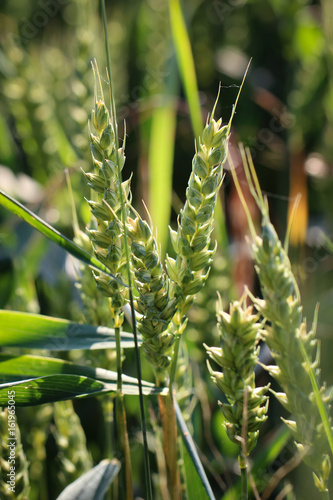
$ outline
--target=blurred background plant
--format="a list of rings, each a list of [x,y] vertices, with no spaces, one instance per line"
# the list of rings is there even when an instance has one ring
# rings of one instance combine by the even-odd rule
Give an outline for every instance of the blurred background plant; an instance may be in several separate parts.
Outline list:
[[[293,204],[298,193],[302,195],[292,226],[290,256],[294,272],[298,278],[305,314],[311,321],[316,300],[320,302],[318,336],[322,344],[322,377],[332,385],[331,359],[333,354],[331,318],[333,258],[321,237],[321,230],[333,239],[333,3],[329,0],[183,0],[182,6],[192,46],[203,119],[212,108],[220,80],[223,88],[216,114],[227,122],[249,58],[253,59],[233,124],[230,149],[241,179],[241,163],[236,146],[240,140],[251,150],[263,191],[268,194],[272,221],[283,240]],[[97,3],[90,0],[3,0],[0,7],[0,187],[20,200],[72,239],[73,235],[73,216],[64,171],[69,170],[80,227],[88,226],[90,218],[89,208],[82,200],[90,195],[80,168],[88,172],[91,159],[87,124],[93,101],[93,79],[90,62],[96,56],[101,70],[106,66]],[[193,155],[193,132],[188,105],[178,72],[172,38],[167,0],[125,1],[107,1],[111,50],[119,127],[126,120],[126,161],[124,179],[132,173],[133,204],[144,218],[143,198],[151,213],[163,254],[170,248],[166,224],[173,225],[183,203]],[[186,393],[182,408],[191,418],[194,436],[210,469],[210,474],[218,498],[233,481],[237,450],[226,438],[221,422],[223,417],[216,403],[219,397],[209,380],[202,343],[218,345],[215,314],[216,290],[222,295],[224,305],[240,296],[246,283],[254,293],[258,292],[249,252],[244,242],[247,224],[228,171],[220,194],[226,217],[214,228],[218,246],[209,280],[190,313],[185,347],[186,363],[192,363],[193,394]],[[71,258],[1,208],[0,213],[0,307],[82,320],[82,306],[74,284],[75,276]],[[51,419],[56,420],[51,406],[39,408],[32,418],[31,409],[17,409],[23,445],[32,470],[30,499],[52,498],[52,474],[45,455],[58,456]],[[87,436],[87,443],[94,462],[102,458],[103,438],[98,432],[94,415],[100,415],[99,401],[74,403]],[[313,485],[301,465],[276,487],[275,494],[292,483],[295,498],[314,499]],[[276,403],[272,402],[258,449],[264,449],[280,425]],[[136,401],[129,397],[128,406],[132,443],[136,442]],[[290,445],[283,458],[278,457],[267,475],[291,458],[295,450]],[[125,354],[124,369],[133,376],[131,354]],[[133,470],[140,471],[141,453],[135,449]],[[44,438],[37,432],[37,419],[45,429]],[[144,365],[144,378],[148,379],[152,372]],[[257,210],[248,195],[254,218]],[[39,493],[38,484],[42,476],[44,487]],[[134,484],[141,483],[139,471]],[[75,360],[85,354],[77,351]]]

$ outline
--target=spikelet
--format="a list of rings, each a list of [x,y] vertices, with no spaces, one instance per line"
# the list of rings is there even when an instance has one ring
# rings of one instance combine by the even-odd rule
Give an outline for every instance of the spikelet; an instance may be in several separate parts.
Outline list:
[[[0,496],[1,500],[28,500],[30,491],[28,471],[28,463],[22,446],[20,431],[16,421],[14,434],[15,438],[15,446],[13,450],[9,446],[13,444],[12,436],[9,434],[8,417],[8,410],[6,409],[0,412]],[[9,486],[14,487],[8,482],[12,479],[9,475],[11,470],[15,470],[14,491],[9,490]]]
[[[177,298],[170,298],[169,291],[169,279],[162,267],[156,241],[147,222],[143,221],[137,213],[135,219],[128,218],[128,232],[131,242],[132,261],[135,277],[134,282],[139,295],[135,305],[137,311],[141,316],[138,321],[138,329],[143,337],[143,350],[155,369],[157,379],[164,381],[166,368],[170,365],[172,347],[174,340],[174,335],[167,330],[176,309]]]
[[[299,290],[291,268],[290,261],[269,218],[267,201],[262,195],[251,157],[242,150],[245,171],[251,191],[262,214],[261,238],[256,233],[251,218],[247,212],[252,238],[252,251],[262,291],[263,300],[252,298],[257,309],[270,324],[266,326],[262,333],[263,340],[267,343],[277,364],[266,368],[282,387],[284,393],[275,393],[276,397],[292,415],[294,420],[284,420],[294,437],[297,446],[304,455],[304,461],[313,469],[315,485],[321,491],[327,491],[327,482],[331,469],[328,453],[328,443],[323,423],[319,411],[311,379],[313,377],[318,388],[320,398],[330,426],[332,425],[329,413],[332,396],[327,390],[325,385],[321,386],[319,382],[320,374],[319,362],[320,350],[318,342],[315,338],[315,322],[311,331],[307,332],[306,323],[303,317]],[[242,194],[234,170],[232,170],[235,182],[241,198]]]
[[[95,107],[92,113],[92,124],[96,133],[91,132],[90,137],[91,152],[94,165],[94,172],[85,173],[89,185],[95,193],[94,199],[88,201],[92,215],[97,219],[96,229],[89,229],[89,235],[93,244],[95,255],[120,281],[110,280],[105,276],[100,274],[95,275],[97,287],[103,295],[110,298],[110,307],[115,327],[120,327],[123,322],[123,314],[120,309],[127,303],[128,297],[126,286],[119,284],[124,283],[126,276],[126,256],[124,246],[124,234],[121,219],[121,199],[120,188],[123,193],[125,201],[125,212],[129,211],[127,205],[130,195],[129,181],[119,182],[117,164],[122,170],[125,160],[124,149],[120,148],[116,151],[115,136],[109,112],[103,101],[103,92],[96,61],[93,66],[95,78]],[[102,99],[97,98],[97,78],[99,83],[99,91],[102,95]]]
[[[224,426],[231,441],[239,445],[242,453],[246,450],[246,454],[249,454],[256,444],[258,438],[260,425],[267,419],[268,398],[265,394],[269,386],[255,388],[254,368],[258,361],[259,353],[258,343],[260,338],[259,334],[260,326],[257,322],[258,315],[252,315],[252,307],[246,307],[246,295],[241,300],[231,304],[229,314],[223,311],[221,299],[219,301],[217,310],[218,328],[221,339],[221,347],[209,347],[204,344],[208,355],[223,371],[214,371],[208,361],[208,367],[213,380],[225,395],[228,403],[220,403],[225,420]]]
[[[174,318],[177,334],[181,334],[185,327],[184,316],[191,306],[195,296],[202,288],[208,276],[215,249],[209,250],[213,225],[213,220],[218,191],[222,181],[222,168],[226,158],[229,126],[222,126],[222,120],[215,121],[212,116],[207,123],[199,140],[192,164],[192,169],[186,194],[186,202],[178,220],[178,231],[170,230],[172,244],[177,256],[175,260],[167,255],[166,262],[167,272],[173,283],[172,290],[172,295],[178,299],[177,312]]]

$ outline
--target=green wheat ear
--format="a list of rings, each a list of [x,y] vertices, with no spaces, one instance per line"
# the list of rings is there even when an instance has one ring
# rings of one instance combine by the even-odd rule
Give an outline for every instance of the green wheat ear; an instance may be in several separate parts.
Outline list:
[[[157,380],[164,381],[166,376],[166,370],[171,362],[172,346],[174,342],[174,335],[167,330],[176,309],[177,298],[171,298],[169,293],[170,281],[162,267],[156,241],[147,222],[143,221],[138,213],[131,209],[135,214],[135,219],[128,218],[128,233],[131,243],[132,264],[134,271],[134,282],[139,296],[135,303],[135,307],[140,316],[138,323],[138,329],[143,337],[142,348],[154,368]]]
[[[122,170],[125,160],[124,147],[116,149],[115,136],[109,110],[105,106],[101,81],[96,62],[94,62],[93,67],[95,82],[95,104],[92,114],[92,124],[96,133],[90,132],[90,147],[95,171],[85,173],[88,183],[94,194],[93,199],[88,201],[92,214],[96,220],[96,228],[88,230],[96,257],[109,268],[119,281],[109,280],[103,275],[95,275],[97,287],[102,294],[110,299],[110,310],[115,328],[121,327],[123,320],[123,313],[121,309],[128,301],[128,289],[122,283],[127,280],[126,257],[122,219],[121,189],[125,200],[125,212],[127,218],[130,195],[130,180],[120,183],[118,177],[117,163]]]
[[[315,326],[308,334],[303,316],[299,290],[291,268],[290,261],[269,218],[267,199],[263,198],[250,154],[242,149],[242,153],[245,171],[251,191],[262,214],[262,225],[261,236],[257,236],[232,165],[232,173],[245,210],[248,216],[252,237],[252,251],[264,301],[251,297],[257,309],[269,323],[262,332],[262,337],[269,347],[278,366],[265,367],[279,383],[285,393],[275,393],[276,396],[292,415],[294,420],[285,420],[294,437],[297,446],[304,455],[304,460],[314,471],[315,484],[319,491],[327,492],[327,483],[331,468],[328,453],[328,441],[330,442],[332,425],[329,414],[332,391],[328,392],[324,383],[320,388],[319,345],[315,337]]]
[[[259,314],[252,314],[252,307],[246,307],[246,296],[244,295],[240,301],[236,301],[230,305],[229,313],[223,311],[221,298],[217,305],[218,330],[220,335],[220,347],[209,347],[204,344],[208,355],[222,370],[215,372],[208,361],[209,371],[213,380],[224,394],[228,402],[220,404],[225,420],[224,424],[228,437],[240,447],[241,455],[245,458],[255,446],[258,438],[260,425],[267,419],[268,399],[265,395],[270,385],[256,388],[254,370],[259,358],[260,323],[257,323]]]

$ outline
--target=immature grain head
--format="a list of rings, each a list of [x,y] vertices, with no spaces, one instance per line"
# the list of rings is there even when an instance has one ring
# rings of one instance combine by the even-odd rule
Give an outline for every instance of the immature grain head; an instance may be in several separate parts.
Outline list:
[[[213,227],[214,211],[216,205],[218,193],[222,180],[222,171],[227,152],[228,134],[229,130],[228,126],[222,126],[222,120],[215,121],[212,116],[204,128],[202,136],[199,140],[192,163],[192,169],[186,194],[186,201],[178,220],[178,231],[170,230],[172,244],[177,256],[175,260],[167,255],[166,264],[168,274],[173,283],[172,288],[172,295],[178,299],[178,311],[174,319],[178,328],[182,329],[181,325],[184,315],[192,304],[194,297],[201,289],[207,279],[215,250],[209,249],[211,241],[211,235]]]
[[[255,388],[255,381],[254,368],[258,361],[259,351],[258,345],[260,338],[259,333],[261,325],[257,322],[258,315],[252,315],[252,307],[245,307],[246,298],[244,295],[240,302],[231,303],[229,314],[223,311],[221,300],[219,301],[217,310],[218,326],[221,341],[219,347],[209,347],[205,345],[208,356],[223,370],[215,372],[208,361],[208,367],[213,380],[225,395],[228,403],[220,403],[225,419],[224,425],[230,439],[241,447],[242,454],[246,450],[245,456],[254,448],[258,438],[260,425],[267,419],[268,398],[265,394],[269,386]]]
[[[261,236],[257,235],[249,215],[249,223],[253,239],[251,245],[255,266],[260,282],[263,300],[253,298],[256,308],[268,322],[262,332],[262,337],[269,347],[277,365],[266,367],[272,376],[278,381],[284,392],[275,394],[279,400],[291,413],[294,420],[285,420],[293,435],[297,446],[304,453],[304,460],[314,471],[315,484],[320,491],[326,491],[330,467],[327,437],[324,424],[325,418],[330,428],[332,425],[329,416],[331,396],[324,385],[320,388],[319,349],[318,342],[315,338],[315,325],[308,334],[303,316],[299,290],[291,268],[290,261],[269,218],[267,201],[263,198],[250,155],[242,150],[245,172],[253,195],[262,214],[262,223]],[[241,199],[242,195],[234,170],[233,174]],[[326,416],[321,415],[318,407],[321,407]]]
[[[89,185],[94,193],[93,199],[88,201],[92,214],[96,220],[95,229],[89,229],[89,234],[96,256],[120,281],[110,280],[104,275],[100,274],[95,276],[97,287],[103,295],[110,298],[110,307],[115,327],[121,326],[123,319],[121,308],[128,302],[128,289],[122,284],[126,279],[126,254],[124,244],[124,236],[123,225],[121,221],[121,213],[122,207],[120,190],[122,190],[125,201],[125,211],[128,215],[128,201],[130,197],[130,190],[129,181],[120,183],[118,175],[118,164],[122,170],[125,161],[124,148],[116,148],[115,136],[109,112],[104,102],[102,87],[96,62],[93,66],[95,81],[95,104],[92,114],[92,124],[96,133],[90,132],[90,145],[94,168],[93,172],[85,173]],[[101,98],[97,97],[100,92]]]

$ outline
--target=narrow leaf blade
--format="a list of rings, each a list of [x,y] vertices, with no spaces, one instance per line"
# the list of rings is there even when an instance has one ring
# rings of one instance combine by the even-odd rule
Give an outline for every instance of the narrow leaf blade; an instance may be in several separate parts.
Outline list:
[[[1,190],[0,191],[0,204],[29,224],[59,246],[65,249],[71,255],[95,269],[106,274],[119,282],[119,280],[99,261],[66,237],[50,225],[10,196]]]
[[[183,441],[188,453],[188,457],[192,463],[192,465],[189,464],[189,460],[186,460],[186,454],[185,457],[185,462],[187,478],[187,482],[195,481],[198,486],[198,490],[194,496],[189,495],[189,498],[196,498],[204,500],[208,499],[211,500],[216,500],[206,475],[199,457],[193,440],[183,417],[177,401],[174,400],[177,424],[181,433]]]
[[[84,474],[79,478],[64,489],[62,493],[58,496],[57,500],[73,500],[74,498],[78,500],[102,500],[110,485],[118,474],[121,467],[120,462],[116,459],[111,460],[105,459],[92,469]]]
[[[11,394],[11,390],[15,392],[15,404],[18,406],[32,406],[64,400],[95,396],[115,392],[117,391],[117,383],[107,383],[87,377],[75,375],[51,375],[47,376],[0,384],[0,406],[6,406],[8,403],[8,399]],[[122,384],[122,393],[125,395],[139,395],[138,386],[133,384]],[[159,394],[164,395],[168,392],[164,389],[147,387],[143,387],[143,395],[154,395]]]
[[[173,99],[170,99],[163,107],[157,108],[153,111],[151,132],[149,154],[149,205],[152,218],[156,227],[162,255],[165,254],[168,236],[168,228],[170,219],[172,196],[172,179],[173,167],[174,141],[176,125],[176,107]]]
[[[115,335],[114,330],[104,327],[99,327],[83,324],[74,323],[64,319],[51,317],[28,313],[0,310],[0,347],[14,347],[34,349],[46,349],[52,351],[64,351],[76,349],[102,349],[115,348]],[[130,348],[134,347],[134,339],[132,333],[121,332],[121,344],[123,348]]]
[[[203,127],[200,103],[194,62],[189,38],[184,18],[181,9],[180,0],[169,0],[169,7],[172,35],[174,43],[179,70],[190,110],[191,121],[195,136],[198,139]]]
[[[17,355],[0,353],[0,382],[4,383],[44,376],[53,375],[60,375],[62,374],[83,376],[108,383],[117,381],[117,372],[112,371],[97,367],[84,366],[60,359],[46,357],[42,356],[26,355]],[[127,384],[137,386],[138,382],[136,378],[122,374],[122,382]],[[142,380],[143,385],[150,388],[154,388],[154,384]]]

